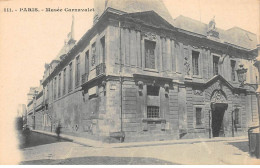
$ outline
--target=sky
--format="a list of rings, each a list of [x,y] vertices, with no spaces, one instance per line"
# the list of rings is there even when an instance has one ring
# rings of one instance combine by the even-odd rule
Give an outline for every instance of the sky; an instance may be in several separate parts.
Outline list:
[[[37,8],[41,9],[50,8],[94,8],[93,0],[40,0],[36,1],[28,0],[12,0],[6,1],[0,0],[0,91],[0,105],[1,109],[0,114],[0,118],[7,116],[14,116],[16,113],[17,105],[22,103],[27,104],[27,94],[31,86],[40,86],[39,82],[42,78],[44,70],[44,64],[49,62],[56,56],[63,45],[66,37],[70,30],[72,17],[72,13],[75,18],[75,39],[79,40],[86,31],[92,26],[93,12],[80,12],[76,13],[70,12],[4,12],[4,8],[10,8],[19,10],[21,8]],[[207,24],[213,16],[215,16],[216,26],[223,29],[228,29],[234,26],[240,27],[254,33],[259,33],[259,10],[260,0],[163,0],[168,10],[174,19],[180,15],[186,16],[200,21]],[[10,119],[0,123],[0,127],[3,128],[11,124]]]
[[[26,103],[26,96],[30,86],[38,86],[44,71],[44,64],[50,62],[57,54],[61,48],[67,35],[70,30],[72,15],[73,14],[75,18],[75,37],[78,41],[82,36],[92,25],[93,12],[83,12],[75,13],[69,12],[49,13],[45,12],[35,13],[24,12],[8,13],[3,13],[3,7],[10,7],[17,9],[27,7],[37,7],[41,9],[48,8],[94,8],[93,0],[81,0],[65,1],[50,0],[40,1],[40,4],[32,1],[24,1],[18,4],[16,0],[1,2],[0,14],[1,46],[1,74],[2,80],[11,85],[6,86],[10,92],[10,98],[15,97],[15,102],[20,103]],[[240,27],[256,34],[259,22],[259,0],[171,0],[163,0],[168,10],[174,19],[180,15],[187,16],[205,23],[208,23],[211,18],[215,15],[216,26],[223,29],[228,29],[234,26]]]

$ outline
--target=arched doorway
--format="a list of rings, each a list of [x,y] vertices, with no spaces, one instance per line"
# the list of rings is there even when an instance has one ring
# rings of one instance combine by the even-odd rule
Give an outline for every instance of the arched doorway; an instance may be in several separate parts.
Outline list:
[[[211,112],[212,110],[211,117],[211,128],[213,137],[216,137],[225,136],[224,127],[223,121],[225,112],[228,106],[227,100],[225,95],[223,91],[221,90],[216,90],[212,93],[211,100]]]

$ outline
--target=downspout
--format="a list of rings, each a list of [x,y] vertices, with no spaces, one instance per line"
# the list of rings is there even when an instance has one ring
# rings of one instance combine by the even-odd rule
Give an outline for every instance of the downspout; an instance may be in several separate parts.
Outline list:
[[[120,134],[121,132],[120,142],[123,142],[124,140],[125,135],[124,137],[123,127],[123,120],[122,122],[123,118],[122,116],[123,114],[123,108],[122,103],[123,103],[122,99],[123,101],[122,87],[123,83],[122,70],[122,55],[121,51],[122,53],[121,48],[121,21],[119,21],[119,55],[120,53],[119,58],[120,67],[119,65],[120,70],[119,68],[120,78]]]

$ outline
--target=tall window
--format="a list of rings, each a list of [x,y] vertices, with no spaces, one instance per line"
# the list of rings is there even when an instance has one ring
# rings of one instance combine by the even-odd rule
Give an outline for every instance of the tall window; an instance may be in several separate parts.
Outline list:
[[[72,89],[72,79],[73,81],[72,74],[72,63],[70,63],[69,66],[69,83],[68,90],[71,91]]]
[[[88,74],[89,74],[89,52],[88,50],[85,54],[85,73]]]
[[[49,93],[48,94],[49,90],[48,91],[49,84],[47,82],[46,88],[46,92],[45,97],[47,101],[48,97]]]
[[[159,118],[160,116],[160,109],[157,103],[157,105],[154,105],[154,102],[152,103],[153,105],[148,105],[147,108],[147,118]],[[148,85],[147,88],[147,96],[157,96],[158,99],[159,97],[159,93],[160,87],[158,86],[154,86]]]
[[[240,116],[239,109],[235,109],[234,116],[234,124],[239,127],[240,125]]]
[[[57,88],[56,81],[56,76],[54,79],[53,91],[54,93],[54,101],[56,98],[56,86]]]
[[[105,48],[105,37],[104,37],[100,40],[101,42],[101,50],[102,62],[105,63],[105,55],[106,57]]]
[[[152,41],[145,40],[145,68],[155,69],[155,49],[156,43]]]
[[[192,52],[192,61],[193,75],[199,75],[199,52],[193,51]]]
[[[213,74],[214,76],[219,74],[219,68],[218,70],[219,62],[219,57],[215,56],[213,56]]]
[[[63,72],[63,95],[67,94],[66,93],[66,67]]]
[[[236,80],[235,75],[235,71],[236,61],[232,60],[231,61],[231,80],[234,81]]]
[[[196,126],[198,126],[202,125],[202,108],[196,108],[196,115],[195,113],[196,117]]]
[[[91,61],[91,65],[93,68],[96,64],[96,43],[93,43],[92,46],[92,50],[91,48],[92,54]]]
[[[61,72],[58,76],[58,97],[62,96],[61,95]]]
[[[78,57],[80,56],[76,57],[76,76],[75,85],[78,86],[79,85],[80,77],[80,57]]]

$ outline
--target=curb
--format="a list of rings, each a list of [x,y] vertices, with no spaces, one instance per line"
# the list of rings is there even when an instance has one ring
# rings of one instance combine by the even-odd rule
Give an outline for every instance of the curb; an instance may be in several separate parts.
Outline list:
[[[228,139],[199,139],[201,140],[195,139],[173,140],[167,141],[160,141],[140,142],[130,142],[129,144],[127,143],[110,143],[112,144],[107,143],[103,143],[100,141],[98,141],[90,140],[86,138],[78,137],[67,135],[60,135],[60,138],[64,140],[68,141],[85,146],[99,148],[128,148],[135,147],[154,146],[166,145],[181,144],[191,144],[205,142],[220,142],[236,140],[248,140],[248,138],[246,137],[234,137],[236,138],[229,137],[225,137]],[[36,130],[32,130],[32,132],[43,134],[44,134],[48,136],[57,137],[57,135],[51,132],[42,131]]]

